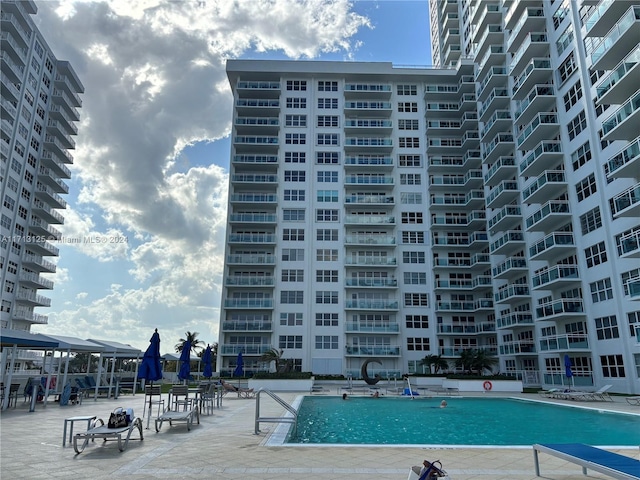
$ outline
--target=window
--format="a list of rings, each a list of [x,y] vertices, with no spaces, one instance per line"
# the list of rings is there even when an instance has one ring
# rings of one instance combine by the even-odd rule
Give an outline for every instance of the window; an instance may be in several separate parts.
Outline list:
[[[317,201],[323,203],[329,202],[330,203],[338,203],[338,190],[317,190]]]
[[[590,283],[590,287],[592,302],[596,303],[612,299],[613,297],[612,287],[610,278],[605,278],[596,282]]]
[[[607,262],[607,257],[605,244],[604,242],[600,242],[584,250],[586,259],[587,267],[590,268],[597,265]]]
[[[582,234],[585,235],[601,227],[602,223],[600,211],[599,207],[595,207],[595,208],[591,210],[580,216],[580,222]]]
[[[421,328],[425,329],[429,328],[428,315],[405,315],[405,323],[407,328]]]
[[[34,121],[33,129],[37,134],[41,135],[42,133],[42,128],[43,128],[41,124],[40,124],[36,121],[35,123]]]
[[[316,319],[316,326],[322,326],[333,327],[339,325],[338,320],[338,313],[316,313],[315,317]]]
[[[603,317],[595,318],[595,323],[596,327],[597,337],[599,340],[612,339],[619,338],[619,331],[616,316],[614,315]]]
[[[45,105],[47,104],[48,100],[48,94],[43,90],[41,90],[39,94],[39,97]]]
[[[401,174],[400,177],[400,184],[403,185],[421,185],[421,174]]]
[[[338,249],[317,249],[316,254],[316,261],[338,261]]]
[[[44,108],[43,108],[39,105],[38,104],[36,111],[37,114],[43,121],[45,117],[45,112]]]
[[[8,208],[9,210],[13,211],[15,207],[15,200],[12,198],[7,194],[6,194],[4,198],[4,202],[3,203],[4,207]]]
[[[306,115],[285,115],[285,126],[290,127],[307,127],[307,119]]]
[[[300,269],[283,269],[281,273],[281,278],[282,282],[304,282],[304,271]]]
[[[323,283],[338,283],[338,270],[316,270],[316,281]]]
[[[19,217],[23,219],[27,219],[28,214],[28,210],[24,207],[19,205],[18,208],[18,213]]]
[[[402,231],[402,244],[424,244],[424,232]]]
[[[33,95],[27,90],[25,93],[24,97],[27,102],[28,102],[30,106],[33,106],[34,104],[35,99]]]
[[[306,172],[304,171],[290,170],[285,170],[285,182],[302,182],[306,181]]]
[[[581,132],[585,129],[587,125],[586,118],[584,110],[583,110],[567,124],[567,129],[570,140],[572,140]]]
[[[423,216],[422,212],[402,212],[401,215],[401,219],[403,224],[422,224],[423,222]]]
[[[430,343],[429,338],[421,338],[407,337],[407,351],[430,351]]]
[[[339,152],[316,152],[316,164],[339,164]]]
[[[302,133],[286,133],[285,136],[285,143],[288,144],[306,144],[306,134]]]
[[[573,169],[575,171],[592,159],[592,155],[589,140],[582,145],[574,152],[572,153],[571,157]]]
[[[18,182],[14,177],[10,176],[9,175],[7,182],[7,186],[8,186],[10,190],[17,193],[18,187]]]
[[[303,291],[281,291],[281,295],[280,302],[282,304],[303,304]]]
[[[338,116],[327,116],[321,115],[317,117],[317,127],[338,127],[339,123]]]
[[[399,120],[398,121],[398,128],[401,130],[419,130],[419,120],[415,119],[401,119]]]
[[[404,155],[402,154],[398,156],[398,161],[399,167],[422,167],[422,159],[421,155]]]
[[[0,224],[6,231],[10,231],[11,229],[11,225],[12,223],[11,218],[3,214],[2,213]]]
[[[425,252],[420,252],[403,252],[403,263],[408,264],[425,264]]]
[[[304,222],[305,218],[305,209],[283,209],[283,221],[294,222]]]
[[[339,145],[339,143],[338,138],[339,138],[338,134],[317,134],[317,145],[335,145],[335,146]]]
[[[404,272],[404,285],[426,285],[427,281],[426,280],[426,272]]]
[[[319,81],[318,84],[318,91],[338,91],[338,88],[337,81]]]
[[[329,349],[334,350],[338,350],[338,336],[315,336],[315,348],[319,350]]]
[[[31,113],[27,107],[23,105],[21,112],[22,117],[28,122],[32,121],[31,120]],[[23,137],[26,138],[26,137],[27,136]]]
[[[29,152],[27,161],[29,165],[35,169],[37,161],[35,156],[31,153],[30,154]]]
[[[577,67],[574,56],[574,52],[572,51],[563,62],[558,69],[558,73],[560,81],[560,86],[577,70]]]
[[[421,193],[413,192],[402,192],[401,195],[401,203],[404,204],[422,204],[422,195]]]
[[[600,359],[602,367],[602,373],[604,377],[613,378],[620,378],[625,377],[623,357],[621,354],[617,354],[613,355],[608,355],[600,356]]]
[[[286,83],[286,90],[289,91],[306,91],[307,89],[307,81],[303,80],[287,80]]]
[[[338,291],[316,291],[316,304],[338,304]]]
[[[19,174],[20,174],[22,170],[22,166],[18,160],[14,159],[12,159],[11,165],[11,169],[15,172]]]
[[[282,261],[304,261],[304,249],[297,249],[283,248],[282,253]]]
[[[636,311],[627,313],[627,317],[629,325],[630,332],[630,336],[633,338],[640,334],[640,311]]]
[[[304,152],[285,152],[285,163],[305,163],[306,161],[306,153]]]
[[[597,192],[596,182],[594,174],[592,173],[580,182],[575,186],[578,199],[579,202],[583,200],[593,194]]]
[[[569,13],[569,0],[564,0],[553,14],[553,21],[554,29],[558,29],[564,18],[566,18]]]
[[[282,349],[286,348],[291,349],[302,349],[302,335],[279,335],[279,348]]]
[[[48,72],[53,73],[53,65],[50,59],[48,57],[45,62],[45,66]]]
[[[563,97],[565,111],[569,111],[572,106],[576,104],[579,99],[582,98],[582,92],[581,83],[579,79],[569,90]]]
[[[629,287],[629,283],[633,280],[640,280],[640,268],[637,268],[621,273],[621,282],[623,286],[624,295],[630,295]]]
[[[13,293],[15,289],[15,282],[9,281],[10,280],[5,280],[5,291],[8,293]]]
[[[316,222],[338,222],[339,220],[338,213],[338,209],[316,209]]]
[[[428,295],[425,293],[404,293],[404,306],[408,307],[415,306],[428,306]]]
[[[338,107],[338,99],[336,98],[318,98],[318,102],[317,103],[318,109],[337,109]]]
[[[30,143],[31,147],[37,152],[39,151],[40,142],[34,137],[32,136]]]
[[[14,151],[21,157],[23,157],[25,152],[25,148],[24,145],[17,141],[16,140],[14,147]]]
[[[318,241],[338,241],[338,230],[336,229],[318,229],[317,232],[317,237],[316,237]]]
[[[306,195],[305,190],[295,190],[285,189],[284,192],[284,200],[287,201],[305,201],[305,199]]]
[[[397,85],[397,94],[400,95],[417,95],[417,85],[404,85],[400,84],[402,85]]]
[[[303,313],[286,313],[282,312],[284,313],[280,313],[280,326],[299,326],[303,325]]]
[[[338,172],[328,171],[321,171],[317,172],[317,181],[320,183],[337,183],[338,181]]]
[[[399,137],[399,147],[402,148],[419,148],[420,146],[419,137]]]
[[[306,98],[292,97],[287,97],[286,100],[286,107],[288,108],[301,109],[306,108],[306,102],[307,102]]]
[[[305,233],[304,229],[288,229],[284,228],[283,231],[283,241],[304,241]]]
[[[417,102],[399,102],[398,105],[398,112],[404,113],[413,112],[418,112]]]
[[[24,138],[26,140],[28,137],[28,129],[21,123],[19,123],[18,130],[18,134]]]

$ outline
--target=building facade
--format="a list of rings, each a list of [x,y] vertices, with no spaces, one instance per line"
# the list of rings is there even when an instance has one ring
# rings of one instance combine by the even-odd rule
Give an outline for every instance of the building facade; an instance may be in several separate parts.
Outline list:
[[[234,97],[227,245],[220,325],[219,364],[223,374],[233,370],[238,352],[242,352],[247,372],[269,369],[259,355],[275,347],[301,371],[359,376],[362,363],[371,357],[379,361],[374,372],[391,377],[424,370],[423,357],[437,354],[453,367],[464,350],[481,350],[499,357],[499,369],[531,386],[569,385],[588,388],[612,383],[613,391],[640,393],[640,97],[638,81],[640,6],[631,2],[520,1],[464,2],[430,1],[433,64],[443,68],[405,69],[382,63],[228,61],[227,69]],[[565,377],[569,361],[573,377]]]
[[[48,258],[58,256],[58,250],[54,243],[62,237],[57,226],[64,222],[60,211],[67,207],[63,195],[69,192],[66,181],[71,175],[68,165],[74,163],[69,151],[75,147],[73,137],[78,131],[75,122],[79,120],[79,108],[82,104],[79,94],[85,90],[70,64],[56,58],[32,20],[38,9],[33,1],[21,1],[3,0],[1,6],[1,106],[0,179],[2,203],[1,209],[0,278],[2,289],[0,319],[2,328],[29,330],[33,324],[47,323],[47,317],[38,311],[41,307],[50,307],[50,299],[39,291],[53,289],[53,282],[43,274],[55,272],[57,266]]]

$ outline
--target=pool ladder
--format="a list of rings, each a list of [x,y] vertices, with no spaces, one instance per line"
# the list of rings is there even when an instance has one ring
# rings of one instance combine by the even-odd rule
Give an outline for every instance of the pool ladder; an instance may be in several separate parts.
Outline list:
[[[259,425],[261,423],[289,423],[293,424],[293,432],[295,433],[297,422],[297,412],[294,408],[268,389],[262,388],[258,390],[256,397],[255,422],[255,430],[254,432],[257,436],[260,432]],[[284,408],[290,415],[279,417],[260,417],[260,397],[263,392],[268,395]]]

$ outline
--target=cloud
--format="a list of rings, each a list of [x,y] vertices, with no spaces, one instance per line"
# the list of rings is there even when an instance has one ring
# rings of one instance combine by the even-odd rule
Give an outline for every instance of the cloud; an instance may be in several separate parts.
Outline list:
[[[354,49],[352,38],[360,28],[371,28],[368,19],[352,12],[352,4],[346,0],[222,0],[188,1],[143,0],[85,1],[63,0],[56,2],[37,1],[38,14],[34,19],[58,58],[69,60],[85,86],[73,173],[73,185],[79,185],[77,200],[65,211],[64,238],[102,238],[121,235],[129,239],[125,244],[82,243],[70,245],[74,251],[99,265],[125,261],[130,267],[121,271],[122,281],[99,299],[82,285],[60,310],[49,313],[48,330],[116,340],[124,335],[145,349],[151,327],[164,328],[164,337],[173,343],[188,330],[201,331],[206,341],[216,341],[224,247],[228,172],[216,165],[227,164],[227,159],[211,158],[211,165],[193,167],[181,152],[185,146],[202,141],[213,141],[229,136],[232,101],[225,70],[225,60],[251,52],[278,51],[291,58],[313,58],[324,52],[342,51],[347,57]],[[60,291],[75,292],[68,286],[75,272],[58,268],[55,287],[66,286]],[[77,306],[74,301],[89,301],[87,305]]]

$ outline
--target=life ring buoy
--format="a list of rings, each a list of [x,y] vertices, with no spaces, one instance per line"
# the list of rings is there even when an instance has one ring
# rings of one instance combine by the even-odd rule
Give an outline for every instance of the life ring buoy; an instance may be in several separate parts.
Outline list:
[[[485,391],[490,391],[492,388],[492,383],[490,381],[486,381],[483,383],[483,387]]]

